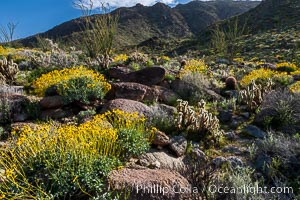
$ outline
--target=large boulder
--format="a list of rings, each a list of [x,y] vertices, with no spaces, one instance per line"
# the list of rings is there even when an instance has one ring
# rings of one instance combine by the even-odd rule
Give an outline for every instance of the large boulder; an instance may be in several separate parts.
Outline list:
[[[109,177],[110,186],[114,190],[122,191],[126,190],[129,191],[129,197],[126,199],[133,200],[139,199],[148,200],[171,200],[178,199],[182,200],[187,199],[191,199],[191,195],[192,193],[196,194],[200,192],[197,188],[193,188],[187,180],[187,179],[180,175],[179,173],[168,170],[162,169],[132,169],[124,168],[126,169],[112,171]]]
[[[115,99],[106,103],[103,107],[101,111],[101,113],[103,113],[107,111],[111,111],[112,110],[117,109],[121,110],[125,112],[137,112],[145,116],[149,116],[151,113],[151,108],[146,105],[140,102],[132,100],[126,99]]]
[[[140,70],[126,74],[121,80],[125,82],[134,82],[146,85],[155,85],[159,83],[164,79],[166,72],[166,71],[164,68],[160,67],[147,67]]]

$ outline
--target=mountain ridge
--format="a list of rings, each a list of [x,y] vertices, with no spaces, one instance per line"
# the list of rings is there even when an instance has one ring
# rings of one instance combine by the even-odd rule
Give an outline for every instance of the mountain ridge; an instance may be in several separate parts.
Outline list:
[[[119,20],[119,28],[116,42],[117,46],[125,46],[136,45],[153,37],[177,39],[191,37],[196,35],[203,29],[217,21],[222,20],[235,15],[240,14],[258,5],[261,2],[255,1],[234,1],[230,2],[220,1],[209,1],[205,2],[197,1],[193,1],[186,4],[178,4],[176,7],[172,8],[162,3],[157,3],[152,6],[145,6],[138,4],[132,7],[122,7],[110,12],[114,15],[118,13],[120,17]],[[80,24],[83,22],[83,16],[60,24],[45,32],[41,33],[23,39],[17,40],[25,46],[30,46],[34,43],[36,43],[36,38],[37,36],[50,38],[55,40],[72,41],[73,38],[78,38],[82,37],[80,28]],[[91,15],[92,18],[100,15]]]

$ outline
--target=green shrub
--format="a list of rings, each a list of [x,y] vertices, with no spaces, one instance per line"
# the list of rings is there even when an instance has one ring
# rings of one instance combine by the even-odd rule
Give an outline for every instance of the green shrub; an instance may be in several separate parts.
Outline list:
[[[156,107],[152,107],[152,112],[149,118],[148,117],[148,122],[150,125],[155,127],[161,131],[162,131],[168,134],[172,134],[172,133],[176,132],[176,125],[174,119],[173,113],[170,113],[160,107],[154,106]],[[176,100],[175,101],[176,103]]]
[[[259,115],[263,115],[263,110],[268,110],[273,111],[268,113],[267,112],[267,116],[264,116],[272,127],[275,128],[280,128],[284,126],[288,126],[290,129],[292,125],[295,125],[300,122],[299,116],[300,112],[299,104],[300,100],[300,95],[298,94],[294,94],[287,90],[279,90],[277,91],[273,91],[267,94],[264,99],[260,107],[261,113],[259,113]]]
[[[35,80],[41,76],[43,74],[49,73],[50,72],[56,69],[55,67],[41,67],[31,70],[28,76],[26,76],[27,84],[29,85]]]
[[[37,99],[30,99],[32,100],[27,100],[23,103],[24,105],[23,104],[26,113],[29,117],[31,119],[38,119],[40,117],[41,111],[39,103],[39,100]]]
[[[58,90],[60,95],[64,97],[64,100],[66,104],[76,101],[85,102],[83,103],[88,103],[92,100],[99,99],[103,99],[105,95],[103,91],[103,84],[100,82],[95,82],[92,78],[88,77],[76,77],[78,78],[73,78],[66,81],[62,81],[57,84],[56,86]]]
[[[6,96],[4,95],[5,96],[0,96],[0,125],[2,122],[2,124],[11,122],[12,117],[11,114],[11,107],[8,101]]]
[[[237,191],[237,188],[242,188],[243,186],[248,187],[256,187],[260,186],[260,181],[256,180],[253,180],[253,178],[254,170],[249,167],[237,167],[233,169],[229,167],[216,173],[215,176],[210,183],[208,187],[209,191],[208,194],[210,195],[209,199],[224,199],[228,200],[237,199],[235,200],[244,199],[250,199],[255,198],[253,199],[261,200],[266,199],[260,193],[240,192]],[[229,191],[233,191],[231,190],[234,189],[238,192],[228,192],[229,193],[224,192],[224,187],[232,189]],[[214,192],[216,193],[210,192],[215,188],[220,188],[222,192]]]
[[[264,176],[267,183],[274,184],[281,186],[288,187],[293,187],[294,194],[286,194],[289,195],[300,195],[300,191],[299,188],[300,184],[299,182],[300,164],[298,159],[300,150],[300,140],[298,137],[288,136],[285,134],[277,132],[269,132],[265,140],[256,143],[251,147],[252,155],[252,159],[257,165],[257,169],[262,172]],[[287,199],[298,199],[294,197],[291,197]],[[261,160],[262,156],[265,159]]]
[[[145,137],[145,133],[135,129],[120,129],[118,133],[118,140],[119,144],[122,148],[122,158],[126,160],[131,157],[136,157],[140,155],[150,148],[150,144],[148,138]]]

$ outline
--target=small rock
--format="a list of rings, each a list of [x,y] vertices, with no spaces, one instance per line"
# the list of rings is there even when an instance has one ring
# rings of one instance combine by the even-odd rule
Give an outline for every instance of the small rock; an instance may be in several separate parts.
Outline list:
[[[231,146],[227,146],[223,148],[222,151],[225,152],[233,154],[238,155],[242,154],[242,152],[239,147]]]
[[[262,139],[266,137],[266,132],[263,131],[256,126],[252,125],[247,125],[242,131],[242,133],[255,138],[260,138]]]
[[[191,152],[191,154],[192,158],[196,160],[205,161],[206,157],[205,153],[198,148],[196,148],[194,147]]]
[[[227,162],[226,158],[222,157],[223,156],[219,156],[217,157],[213,159],[212,158],[211,164],[212,164],[216,167],[218,168],[222,166],[225,162]]]
[[[152,169],[159,169],[161,165],[162,164],[158,161],[155,161],[149,165],[149,168]]]
[[[227,138],[225,139],[232,140],[236,139],[236,135],[232,130],[231,132],[227,132],[223,135]]]
[[[250,113],[248,112],[243,112],[245,113],[241,113],[241,116],[247,119],[251,118],[250,117]]]
[[[172,138],[170,142],[169,148],[179,157],[183,156],[185,154],[187,146],[187,141],[185,137],[181,136],[176,136]]]
[[[238,167],[242,167],[243,165],[243,163],[241,159],[237,157],[233,156],[231,156],[227,158],[227,162],[228,160],[229,162],[233,168]]]
[[[150,149],[150,151],[140,156],[137,162],[137,163],[141,165],[141,166],[148,167],[153,163],[157,161],[160,163],[160,168],[163,169],[167,169],[176,171],[180,172],[184,170],[185,166],[181,158],[176,158],[172,155],[169,154],[164,151],[155,149]]]
[[[165,133],[158,130],[155,133],[153,141],[152,139],[152,144],[161,146],[165,146],[170,144],[170,140],[168,136]]]
[[[222,110],[220,112],[219,110],[219,114],[218,117],[220,121],[224,123],[229,122],[232,120],[232,116],[233,116],[232,112],[228,111],[224,111]]]

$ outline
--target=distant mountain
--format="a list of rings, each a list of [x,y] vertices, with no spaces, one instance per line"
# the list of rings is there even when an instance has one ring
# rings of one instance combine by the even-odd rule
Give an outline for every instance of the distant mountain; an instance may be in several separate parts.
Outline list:
[[[113,15],[119,13],[119,26],[116,44],[120,47],[133,45],[137,45],[152,38],[157,38],[175,39],[193,37],[210,25],[217,21],[226,19],[232,16],[240,14],[245,12],[252,8],[256,7],[260,2],[250,1],[223,1],[209,1],[205,2],[199,1],[193,1],[187,4],[180,4],[173,8],[170,7],[162,3],[158,3],[152,6],[144,6],[138,3],[136,6],[128,8],[119,8],[112,12]],[[57,40],[72,41],[73,39],[82,37],[81,30],[78,25],[84,22],[82,18],[78,18],[59,25],[44,33],[38,34],[41,37],[45,37]],[[36,42],[36,35],[17,41],[25,46],[29,46]],[[100,17],[98,15],[93,15],[92,18]]]
[[[264,32],[268,30],[284,28],[288,27],[292,28],[296,25],[300,23],[300,0],[263,0],[258,6],[242,14],[238,15],[238,22],[240,27],[245,26],[247,30],[248,34],[254,34]],[[201,32],[200,37],[200,41],[205,42],[210,41],[210,34],[216,25],[211,25],[206,29]],[[230,18],[229,19],[216,23],[224,29],[230,25],[236,19]]]

